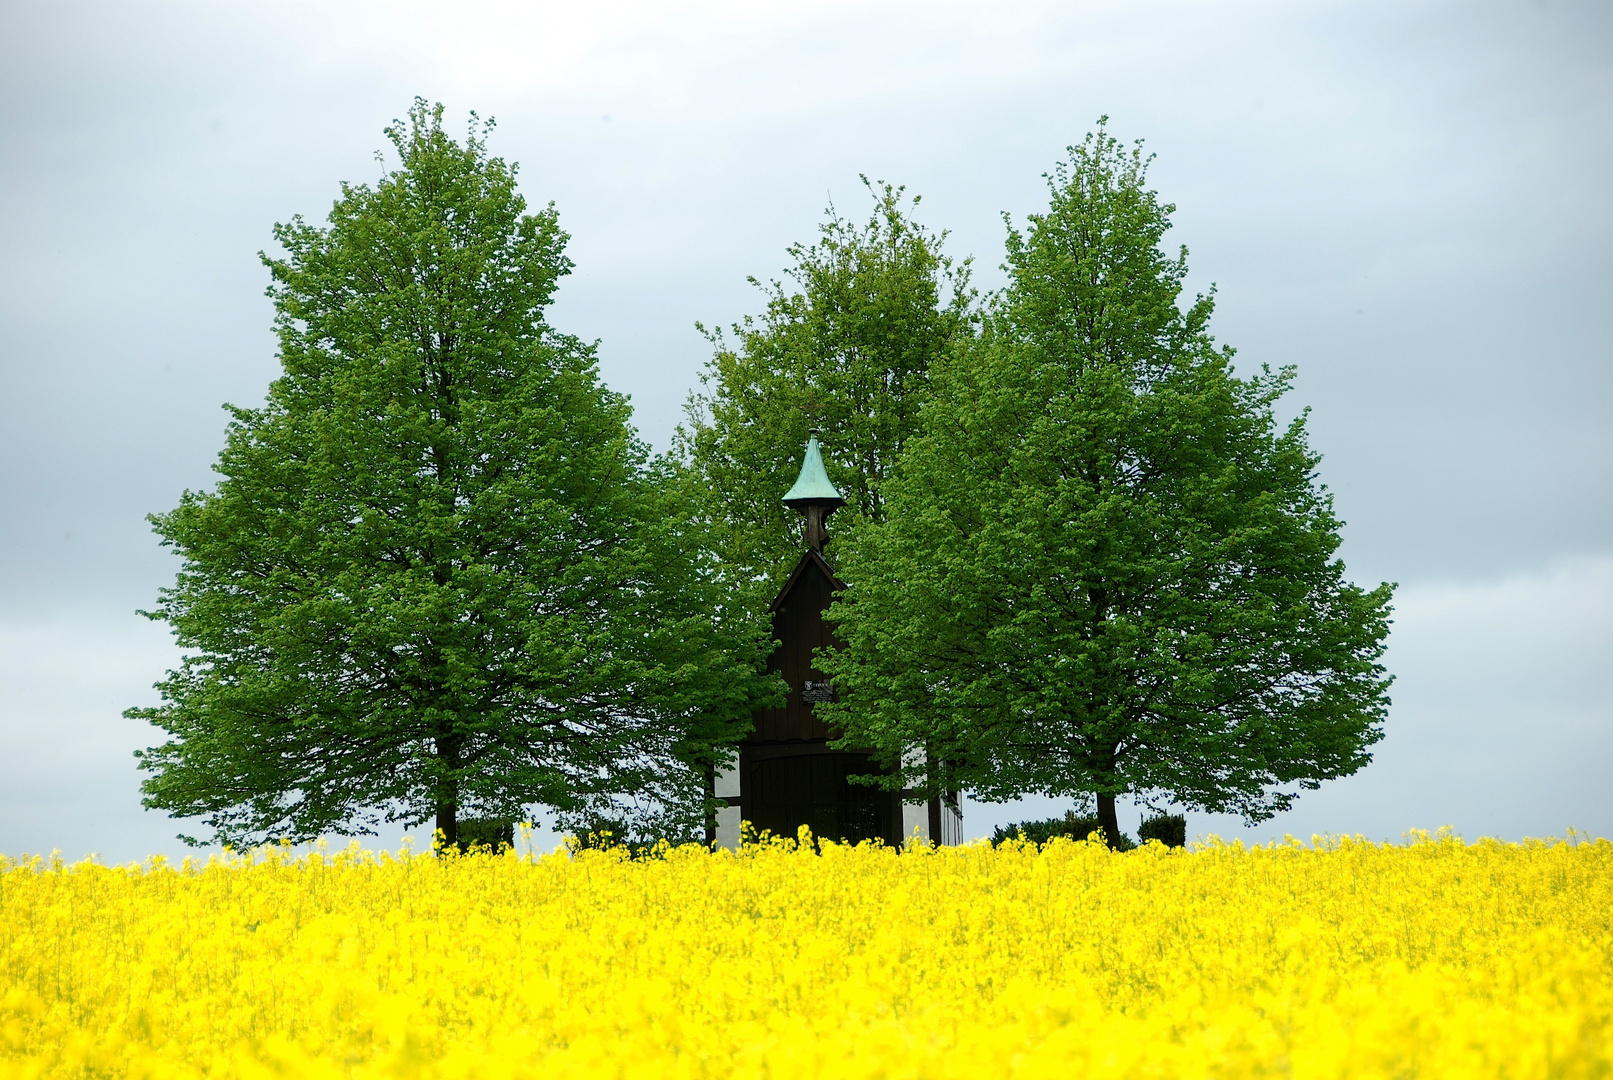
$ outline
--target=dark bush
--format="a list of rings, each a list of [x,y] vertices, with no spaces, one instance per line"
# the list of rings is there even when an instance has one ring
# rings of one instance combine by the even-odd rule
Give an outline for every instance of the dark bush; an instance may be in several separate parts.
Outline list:
[[[1184,815],[1174,815],[1162,813],[1143,821],[1138,828],[1139,843],[1144,843],[1152,839],[1158,840],[1168,847],[1184,847],[1186,840],[1186,823]]]
[[[608,818],[594,818],[570,838],[568,843],[572,850],[598,850],[625,849],[632,858],[645,858],[656,854],[657,846],[652,840],[633,837],[626,823]]]
[[[511,820],[484,818],[469,818],[458,821],[458,848],[462,853],[477,848],[499,853],[514,846],[514,824]]]
[[[996,846],[1009,839],[1020,838],[1041,845],[1056,837],[1061,836],[1076,840],[1085,840],[1091,833],[1101,831],[1096,816],[1077,815],[1072,809],[1061,818],[1024,822],[996,828],[991,838],[992,845]],[[1117,844],[1118,850],[1128,850],[1136,845],[1122,832]]]

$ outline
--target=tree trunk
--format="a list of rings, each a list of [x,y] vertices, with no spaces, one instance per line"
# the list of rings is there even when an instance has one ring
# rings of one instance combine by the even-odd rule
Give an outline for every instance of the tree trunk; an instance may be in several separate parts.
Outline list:
[[[1115,797],[1110,794],[1098,793],[1097,798],[1098,820],[1108,846],[1113,850],[1118,848],[1120,833],[1117,816]]]
[[[457,807],[453,801],[437,802],[436,811],[435,826],[440,836],[440,841],[445,849],[457,845],[458,837]]]
[[[435,740],[436,753],[447,774],[440,782],[435,798],[437,828],[443,848],[458,846],[458,771],[463,763],[462,755],[463,737],[445,727]]]
[[[716,770],[714,765],[708,763],[705,768],[705,791],[708,801],[708,807],[705,817],[705,828],[704,832],[705,844],[708,849],[715,849],[717,820],[715,806],[710,804],[715,803],[715,780]]]

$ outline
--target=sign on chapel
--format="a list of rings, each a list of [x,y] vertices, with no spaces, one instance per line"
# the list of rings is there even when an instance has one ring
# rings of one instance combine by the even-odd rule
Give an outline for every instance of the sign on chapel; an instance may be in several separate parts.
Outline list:
[[[845,587],[822,556],[828,516],[846,503],[827,475],[817,438],[809,438],[799,477],[782,501],[804,515],[804,552],[771,606],[773,634],[779,645],[768,662],[789,687],[784,705],[755,713],[753,730],[740,744],[729,766],[715,774],[713,792],[720,804],[714,838],[721,847],[738,848],[742,821],[749,821],[756,831],[794,837],[802,824],[810,827],[813,836],[851,842],[876,838],[894,846],[913,836],[949,845],[961,842],[961,812],[955,794],[918,800],[911,791],[891,792],[849,782],[850,777],[883,771],[868,753],[828,747],[837,736],[814,715],[814,704],[834,699],[830,678],[814,666],[815,651],[840,645],[825,615],[836,591]]]

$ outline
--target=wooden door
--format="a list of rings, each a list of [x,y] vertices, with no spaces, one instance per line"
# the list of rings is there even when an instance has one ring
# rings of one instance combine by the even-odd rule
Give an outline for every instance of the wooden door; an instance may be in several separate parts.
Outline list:
[[[815,837],[853,843],[874,838],[899,844],[899,822],[893,819],[893,796],[879,789],[850,783],[847,777],[879,771],[866,755],[838,752],[815,754],[798,754],[762,759],[751,764],[749,791],[750,819],[757,832],[769,831],[779,836],[794,837],[802,824],[808,825]]]

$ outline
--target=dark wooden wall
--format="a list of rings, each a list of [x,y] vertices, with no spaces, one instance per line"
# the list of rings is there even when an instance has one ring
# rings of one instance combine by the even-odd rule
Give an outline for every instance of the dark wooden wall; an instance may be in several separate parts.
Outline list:
[[[815,553],[808,552],[777,601],[773,614],[773,634],[780,644],[769,662],[769,668],[780,673],[790,690],[784,707],[758,712],[751,741],[765,742],[830,738],[830,733],[814,715],[810,703],[802,699],[805,681],[825,681],[828,677],[812,665],[813,649],[838,644],[823,614],[832,601],[832,593],[836,585]]]
[[[901,844],[901,794],[846,783],[847,774],[872,772],[878,768],[863,754],[829,749],[826,742],[837,736],[814,715],[812,703],[804,697],[805,682],[826,683],[829,677],[813,665],[813,650],[838,644],[825,615],[838,584],[818,554],[808,550],[773,605],[773,633],[780,644],[769,661],[769,669],[779,673],[789,688],[784,706],[756,713],[753,733],[740,744],[741,814],[757,828],[792,837],[800,824],[812,826],[815,835],[838,840],[883,839],[886,843]]]

